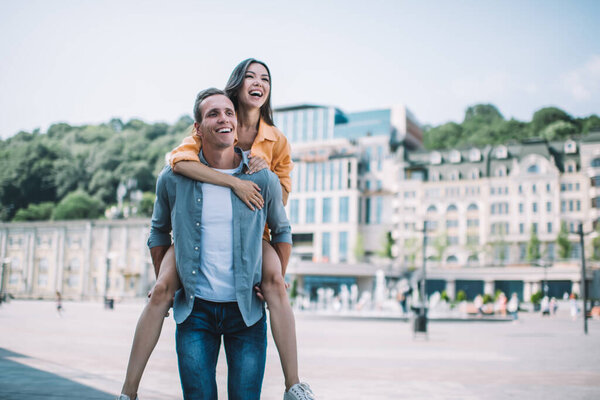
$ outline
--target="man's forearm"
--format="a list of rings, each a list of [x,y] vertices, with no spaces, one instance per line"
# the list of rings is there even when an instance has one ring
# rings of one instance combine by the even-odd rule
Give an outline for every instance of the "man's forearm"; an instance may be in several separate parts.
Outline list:
[[[165,255],[170,246],[158,246],[150,248],[150,252],[152,260],[154,267],[156,277],[158,277],[160,266]]]
[[[271,243],[276,252],[280,260],[282,269],[282,276],[285,276],[286,271],[292,249],[292,245],[290,243],[282,242],[275,243]]]

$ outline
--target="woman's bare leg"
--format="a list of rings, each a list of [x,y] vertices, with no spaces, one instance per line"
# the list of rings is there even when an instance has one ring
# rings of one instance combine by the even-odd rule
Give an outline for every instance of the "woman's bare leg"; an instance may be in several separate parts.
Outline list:
[[[294,315],[288,298],[280,261],[274,248],[267,242],[263,239],[263,256],[261,289],[268,306],[272,333],[279,355],[285,379],[286,390],[298,382],[299,384],[296,336]]]
[[[151,293],[150,300],[146,305],[138,321],[135,332],[124,384],[121,393],[129,396],[132,400],[136,398],[141,378],[146,365],[159,339],[164,319],[172,305],[173,297],[180,284],[176,269],[174,249],[172,245],[166,252],[161,264],[156,282]]]

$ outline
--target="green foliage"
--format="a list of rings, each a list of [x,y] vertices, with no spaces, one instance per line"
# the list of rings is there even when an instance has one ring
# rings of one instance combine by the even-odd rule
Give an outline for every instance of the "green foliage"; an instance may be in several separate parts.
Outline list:
[[[540,241],[537,235],[532,226],[530,239],[527,246],[527,253],[526,255],[527,261],[532,262],[541,259],[540,246]]]
[[[155,199],[155,194],[151,192],[144,192],[142,196],[142,198],[138,207],[138,214],[145,216],[151,216],[153,211],[153,207]]]
[[[542,130],[554,122],[559,121],[572,122],[572,117],[561,109],[554,107],[547,107],[539,110],[535,112],[532,118],[531,124],[531,128],[534,135],[538,135],[541,134]]]
[[[549,141],[565,139],[573,135],[578,133],[578,129],[576,125],[570,122],[560,120],[551,123],[544,128],[541,132],[542,137]]]
[[[68,194],[56,207],[52,215],[53,220],[91,219],[95,219],[102,215],[103,211],[103,203],[82,191],[76,191]]]
[[[488,304],[493,302],[494,300],[492,296],[488,294],[484,294],[483,297],[483,304]]]
[[[500,289],[496,289],[494,296],[494,301],[497,301],[499,298],[503,293]]]
[[[592,239],[592,259],[596,261],[600,261],[600,222],[597,226],[596,231],[596,235],[597,236]]]
[[[566,259],[570,256],[572,248],[572,244],[568,238],[567,224],[563,221],[561,225],[559,233],[557,237],[558,253],[560,259]]]
[[[14,216],[13,221],[36,221],[49,220],[55,207],[55,204],[51,202],[45,202],[38,204],[31,204],[26,208],[19,209]]]
[[[354,255],[357,261],[362,261],[365,255],[364,242],[363,234],[359,233],[357,235],[356,242],[354,248]]]
[[[456,301],[459,302],[466,301],[467,299],[466,292],[463,290],[459,290],[457,294],[456,295]]]
[[[293,300],[296,299],[296,298],[298,294],[298,282],[297,278],[294,278],[293,282],[292,282],[290,291],[289,298]]]
[[[451,300],[446,290],[444,290],[441,292],[440,299],[446,302],[450,302]]]
[[[392,250],[392,249],[394,242],[391,232],[386,232],[383,238],[383,244],[382,248],[378,253],[379,256],[383,258],[393,259]]]
[[[542,291],[537,291],[531,295],[531,300],[530,298],[531,303],[535,304],[539,304],[541,301],[543,297],[543,295]]]

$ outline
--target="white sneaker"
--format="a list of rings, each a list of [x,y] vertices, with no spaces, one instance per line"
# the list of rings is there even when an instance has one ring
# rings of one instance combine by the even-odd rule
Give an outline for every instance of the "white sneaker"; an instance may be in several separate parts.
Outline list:
[[[284,393],[284,400],[317,400],[309,385],[304,382],[300,382],[300,383],[293,385],[289,390]]]
[[[131,399],[128,395],[122,394],[115,400],[131,400]],[[136,396],[135,400],[139,400],[140,399]]]

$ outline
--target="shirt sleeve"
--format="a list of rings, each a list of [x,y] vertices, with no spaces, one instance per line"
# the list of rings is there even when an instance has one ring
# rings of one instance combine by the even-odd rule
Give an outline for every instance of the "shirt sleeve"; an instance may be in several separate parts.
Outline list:
[[[181,161],[200,161],[198,155],[200,151],[202,143],[200,138],[196,135],[192,135],[183,139],[182,143],[179,146],[172,150],[169,156],[169,163],[172,168],[177,163]]]
[[[281,133],[275,143],[273,149],[271,165],[272,165],[272,170],[278,177],[281,185],[285,188],[288,193],[291,192],[291,172],[293,168],[293,163],[291,157],[291,149],[286,137]]]
[[[267,203],[267,224],[271,231],[271,242],[276,243],[281,242],[292,243],[291,228],[289,220],[288,220],[282,200],[282,195],[280,182],[274,174],[268,172],[268,179],[267,192],[264,197]]]
[[[150,233],[147,244],[149,248],[160,246],[169,246],[171,243],[171,237],[170,233],[172,228],[170,214],[170,206],[167,189],[167,181],[170,170],[166,166],[158,177],[156,188],[156,195],[151,222]]]

